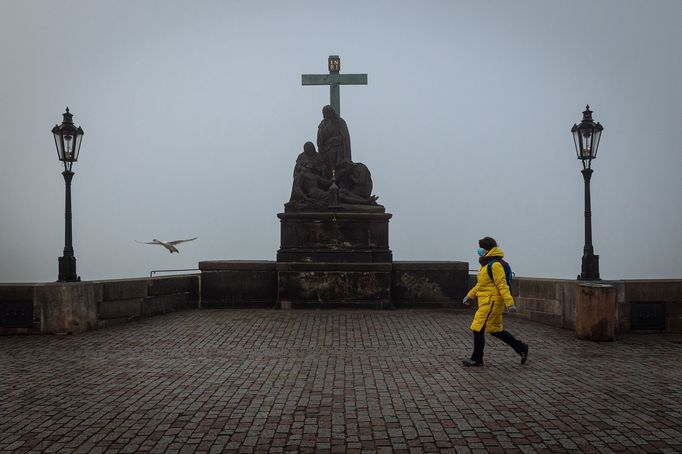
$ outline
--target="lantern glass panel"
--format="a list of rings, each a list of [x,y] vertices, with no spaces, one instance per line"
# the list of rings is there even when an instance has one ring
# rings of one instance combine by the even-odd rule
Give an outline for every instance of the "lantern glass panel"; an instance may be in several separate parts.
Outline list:
[[[595,158],[597,157],[597,153],[599,145],[602,129],[598,123],[597,126],[593,131],[592,144],[592,157]]]
[[[58,126],[55,126],[52,130],[58,155],[58,159],[62,161],[64,160],[64,145],[62,141],[61,131],[60,131]]]
[[[592,148],[593,136],[593,129],[586,129],[581,131],[581,137],[582,141],[581,148],[581,159],[590,159],[593,157],[592,154],[593,146]]]
[[[64,157],[66,161],[73,161],[75,141],[74,136],[70,131],[64,133],[63,140],[64,138]]]

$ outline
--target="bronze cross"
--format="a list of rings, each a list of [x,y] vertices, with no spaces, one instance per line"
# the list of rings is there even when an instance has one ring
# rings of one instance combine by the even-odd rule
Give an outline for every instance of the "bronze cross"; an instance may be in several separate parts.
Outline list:
[[[329,74],[302,74],[302,85],[330,85],[330,104],[340,117],[340,85],[367,85],[367,74],[340,74],[340,56],[330,55],[328,61]]]

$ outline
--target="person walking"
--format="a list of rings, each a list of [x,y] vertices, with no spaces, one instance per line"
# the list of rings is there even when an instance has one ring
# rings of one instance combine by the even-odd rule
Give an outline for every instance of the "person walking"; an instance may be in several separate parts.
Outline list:
[[[525,364],[528,357],[528,344],[520,341],[503,328],[502,316],[505,306],[509,312],[516,312],[514,300],[507,282],[505,270],[502,261],[504,254],[492,237],[483,237],[479,242],[478,256],[481,267],[477,276],[477,283],[468,293],[463,300],[463,304],[468,306],[475,297],[478,302],[478,307],[470,328],[473,332],[474,342],[473,352],[470,358],[462,361],[464,366],[471,367],[483,367],[483,360],[486,332],[508,344],[521,358],[521,364]]]

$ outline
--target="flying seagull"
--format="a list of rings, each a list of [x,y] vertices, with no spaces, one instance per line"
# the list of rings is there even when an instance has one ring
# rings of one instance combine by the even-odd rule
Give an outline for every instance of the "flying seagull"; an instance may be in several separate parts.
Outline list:
[[[181,243],[195,240],[198,237],[194,237],[194,238],[182,240],[166,241],[161,241],[157,239],[153,239],[152,242],[143,242],[135,241],[141,244],[145,244],[160,245],[168,249],[171,254],[174,252],[179,253],[178,249],[174,246]]]

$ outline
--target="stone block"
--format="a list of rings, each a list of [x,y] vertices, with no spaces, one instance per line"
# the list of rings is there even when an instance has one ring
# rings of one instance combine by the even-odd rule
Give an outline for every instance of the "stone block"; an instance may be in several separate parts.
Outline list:
[[[40,311],[36,309],[33,301],[35,284],[0,284],[0,334],[22,334],[36,332],[40,332]]]
[[[281,263],[277,265],[279,279],[278,283],[279,297],[280,301],[296,303],[350,303],[354,304],[371,303],[379,306],[390,305],[391,273],[391,264],[345,263],[304,263],[286,264]]]
[[[93,281],[92,284],[94,285],[94,289],[95,301],[99,302],[104,300],[104,287],[102,283],[101,282]]]
[[[77,333],[97,328],[97,314],[96,285],[88,282],[62,283],[50,284],[36,287],[34,304],[40,307],[41,317],[41,333]]]
[[[254,307],[273,306],[277,299],[277,272],[275,268],[275,262],[257,261],[216,261],[216,262],[200,262],[202,306],[211,307],[229,306],[234,307]]]
[[[519,311],[537,312],[560,317],[562,316],[563,310],[561,302],[557,300],[543,299],[522,297],[518,297],[516,300],[519,307]]]
[[[544,324],[556,327],[561,327],[562,323],[562,320],[561,316],[546,313],[542,312],[534,312],[530,311],[527,318],[533,321]]]
[[[141,278],[143,279],[113,280],[100,282],[103,289],[103,300],[107,301],[118,300],[126,300],[136,298],[142,298],[147,296],[147,290],[149,279]]]
[[[626,332],[631,330],[631,312],[632,308],[630,303],[616,303],[616,332]]]
[[[31,300],[13,300],[0,300],[0,334],[22,334],[34,332],[36,333],[40,332],[40,313],[34,310],[34,302]]]
[[[461,308],[461,301],[469,290],[469,281],[468,262],[414,262],[393,262],[391,278],[391,301],[398,307],[406,307],[413,304],[447,303],[448,305],[455,304]]]
[[[277,257],[279,262],[288,262],[337,263],[390,263],[392,259],[392,251],[386,251],[369,249],[341,250],[298,249],[294,250],[279,250]]]
[[[141,312],[143,316],[150,316],[167,313],[186,308],[188,305],[188,293],[174,293],[176,294],[162,295],[144,298],[141,303]]]
[[[308,212],[304,213],[278,213],[281,223],[281,239],[277,257],[277,263],[287,262],[346,263],[384,263],[392,261],[392,254],[388,245],[388,223],[392,215],[388,213],[334,212]]]
[[[3,301],[33,301],[33,290],[36,285],[34,284],[0,284],[0,303]]]
[[[562,304],[562,323],[560,326],[564,328],[573,330],[575,329],[576,311],[576,292],[578,281],[563,281],[558,283],[559,287],[558,294],[559,300]]]
[[[538,300],[531,298],[519,297],[518,300],[522,301],[522,304],[525,310],[529,312],[542,312],[540,308],[539,307]]]
[[[669,332],[673,333],[678,334],[682,333],[682,317],[675,317],[667,319],[668,325],[667,327]]]
[[[665,304],[666,317],[673,319],[678,318],[682,318],[682,302],[676,302],[670,301]]]
[[[673,333],[682,333],[682,301],[669,301],[665,303],[666,327],[666,331]]]
[[[199,267],[200,271],[241,271],[239,272],[248,271],[275,271],[275,261],[241,260],[217,260],[215,261],[203,261],[199,262]]]
[[[614,286],[606,284],[588,283],[583,283],[578,286],[576,300],[576,333],[579,339],[583,339],[597,341],[611,341],[614,339],[615,327],[615,317],[616,291]]]
[[[602,281],[601,283],[612,285],[616,288],[616,304],[620,304],[627,301],[626,297],[625,286],[622,281]]]
[[[625,293],[625,297],[628,302],[671,301],[682,302],[682,280],[674,279],[664,279],[660,280],[638,280],[624,281]]]
[[[631,309],[630,314],[631,323],[630,325],[632,330],[641,331],[664,331],[666,328],[666,315],[669,315],[666,310],[667,302],[633,302],[629,303]]]
[[[522,297],[550,300],[556,300],[558,297],[557,291],[558,289],[558,285],[561,281],[549,279],[539,279],[519,278],[515,278],[514,281],[515,282],[514,286],[517,287],[517,294]]]
[[[110,300],[100,301],[97,306],[98,314],[98,320],[119,319],[130,319],[139,317],[143,315],[142,308],[142,298],[132,298],[134,299],[120,300]]]
[[[183,276],[173,276],[157,277],[149,279],[147,293],[148,296],[152,296],[165,295],[179,293],[189,293],[194,295],[198,295],[198,282],[201,276],[197,275],[185,275]]]
[[[549,314],[554,315],[561,317],[562,315],[562,305],[560,301],[556,300],[545,300],[545,312]]]

